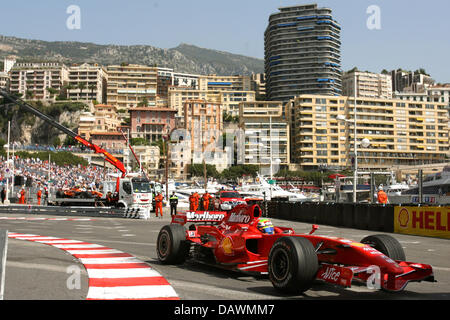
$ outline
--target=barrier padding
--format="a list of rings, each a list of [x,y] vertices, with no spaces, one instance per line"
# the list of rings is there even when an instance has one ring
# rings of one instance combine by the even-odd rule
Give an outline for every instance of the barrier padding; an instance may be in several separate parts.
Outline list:
[[[320,203],[307,202],[303,203],[295,202],[271,202],[268,204],[269,212],[269,217],[292,221],[296,221],[305,223],[318,224],[366,230],[390,232],[394,232],[394,205],[364,204],[322,202]]]

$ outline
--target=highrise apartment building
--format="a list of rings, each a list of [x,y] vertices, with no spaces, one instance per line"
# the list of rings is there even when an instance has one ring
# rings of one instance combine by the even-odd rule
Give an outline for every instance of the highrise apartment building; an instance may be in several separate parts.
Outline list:
[[[358,97],[377,98],[392,99],[392,81],[390,75],[367,72],[351,71],[344,74],[343,79],[343,96],[355,96],[355,86],[356,88],[356,96]]]
[[[367,169],[390,170],[391,166],[440,163],[444,162],[449,149],[447,104],[438,102],[422,102],[391,99],[357,98],[356,111],[356,135],[358,142],[367,137],[371,143],[366,149],[358,145],[358,165],[361,170]],[[348,168],[352,166],[352,160],[354,152],[354,130],[353,126],[354,112],[354,98],[343,96],[302,95],[292,100],[290,105],[295,136],[291,151],[293,160],[304,169],[316,169],[326,167]],[[343,122],[336,119],[340,115],[352,121]]]
[[[62,92],[64,85],[68,80],[68,68],[63,64],[56,62],[35,63],[31,62],[29,63],[16,63],[10,71],[10,89],[11,93],[19,94],[27,99],[40,100],[50,100],[54,98]]]
[[[391,71],[392,85],[392,91],[395,93],[407,92],[418,93],[425,92],[428,87],[434,84],[435,81],[428,75],[420,72],[405,71],[401,69]]]
[[[85,63],[85,64],[70,66],[68,70],[69,73],[68,78],[67,95],[70,100],[94,100],[102,104],[106,99],[106,86],[107,76],[106,69],[103,67],[95,64],[93,65]]]
[[[239,126],[243,131],[245,141],[239,147],[244,148],[243,152],[244,164],[253,164],[259,166],[263,175],[269,175],[279,170],[280,166],[287,167],[290,161],[289,121],[286,111],[286,105],[279,101],[258,101],[254,102],[240,102]]]
[[[267,100],[287,101],[301,94],[342,95],[341,44],[340,36],[341,28],[338,22],[333,19],[331,9],[325,8],[318,8],[316,4],[278,8],[280,11],[270,15],[269,22],[264,34],[266,84]]]
[[[107,66],[108,81],[107,84],[107,103],[117,106],[119,110],[126,110],[134,107],[143,105],[145,101],[147,106],[156,107],[157,81],[158,68],[132,64],[124,64],[122,65]]]

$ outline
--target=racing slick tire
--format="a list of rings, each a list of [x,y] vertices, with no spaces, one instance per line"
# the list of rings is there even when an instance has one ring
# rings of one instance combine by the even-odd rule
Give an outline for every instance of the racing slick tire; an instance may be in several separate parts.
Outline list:
[[[308,239],[299,237],[291,237],[282,237],[275,241],[270,251],[268,261],[268,270],[269,278],[275,288],[281,292],[291,294],[298,294],[308,290],[312,285],[318,270],[318,259],[313,245]]]
[[[157,242],[157,252],[158,258],[162,264],[182,264],[187,258],[189,254],[190,248],[190,242],[186,240],[186,231],[183,225],[176,224],[172,224],[170,225],[166,225],[162,227],[158,235]]]
[[[405,261],[406,257],[402,245],[396,239],[389,235],[381,234],[374,235],[368,236],[362,239],[361,243],[369,245],[382,253],[392,259],[395,260]]]

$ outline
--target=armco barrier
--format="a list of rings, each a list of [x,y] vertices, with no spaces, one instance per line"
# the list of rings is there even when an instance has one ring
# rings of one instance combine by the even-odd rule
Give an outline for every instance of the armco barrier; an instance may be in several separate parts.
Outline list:
[[[9,205],[7,206],[0,206],[0,213],[2,214],[6,213],[15,214],[37,214],[46,215],[69,216],[109,217],[124,218],[140,218],[136,213],[129,212],[124,209],[104,207],[70,207],[48,206],[19,205]]]
[[[316,224],[328,225],[333,226],[385,232],[394,232],[394,205],[365,204],[341,203],[331,203],[322,202],[318,203],[308,202],[303,203],[293,202],[271,202],[267,205],[270,208],[268,216],[285,220]]]

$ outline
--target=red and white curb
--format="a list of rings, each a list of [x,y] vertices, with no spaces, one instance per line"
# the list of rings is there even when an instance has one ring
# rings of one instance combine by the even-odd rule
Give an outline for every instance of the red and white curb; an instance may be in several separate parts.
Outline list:
[[[88,218],[52,218],[34,217],[0,217],[0,220],[19,220],[36,221],[43,220],[48,221],[46,220],[67,221],[95,221],[94,219]]]
[[[24,240],[50,245],[65,251],[79,260],[85,266],[89,279],[89,288],[86,300],[125,300],[129,299],[152,300],[179,300],[178,296],[173,288],[164,277],[144,262],[127,253],[114,249],[100,245],[81,241],[54,237],[49,237],[30,234],[8,233],[8,237],[13,239]]]

